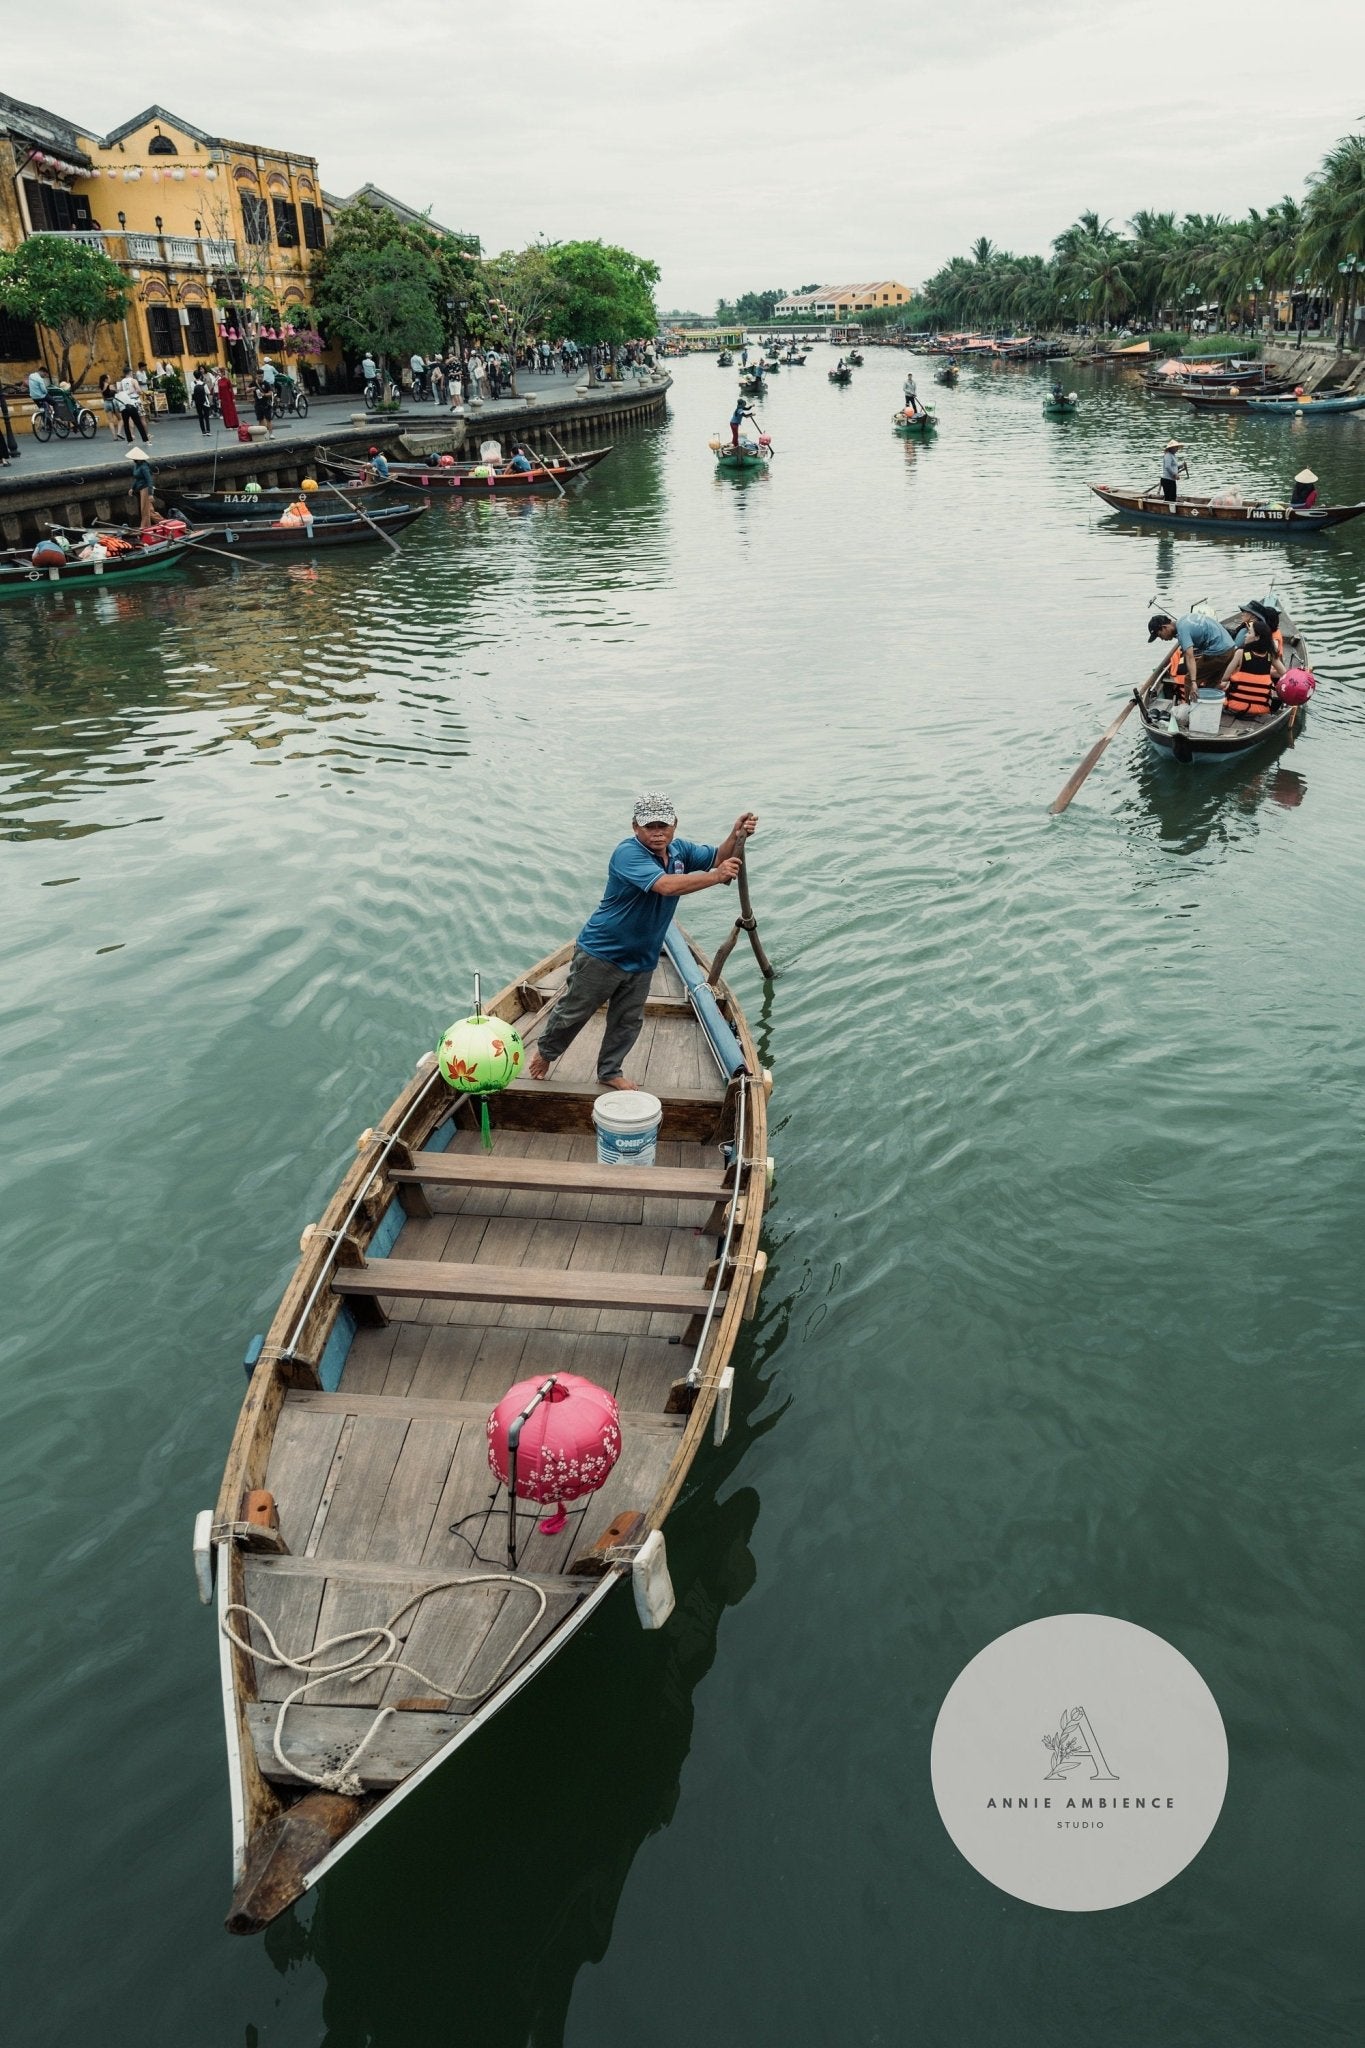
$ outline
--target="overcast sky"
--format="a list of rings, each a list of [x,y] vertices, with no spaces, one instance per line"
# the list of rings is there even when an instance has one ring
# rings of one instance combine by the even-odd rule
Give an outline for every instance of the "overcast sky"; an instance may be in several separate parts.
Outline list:
[[[477,232],[489,253],[536,237],[599,236],[653,257],[661,265],[660,305],[711,309],[722,292],[886,277],[916,284],[981,233],[1014,250],[1046,252],[1050,238],[1086,207],[1120,223],[1142,206],[1234,214],[1294,194],[1334,140],[1365,123],[1365,4],[1322,0],[1310,8],[1253,0],[937,0],[671,0],[593,7],[546,0],[468,7],[417,0],[331,0],[315,9],[237,0],[223,13],[173,0],[142,0],[130,13],[68,0],[57,36],[42,9],[16,10],[6,26],[3,90],[103,133],[156,101],[210,132],[316,154],[327,190],[344,194],[370,179],[447,225]],[[55,47],[83,53],[77,63],[54,63]]]

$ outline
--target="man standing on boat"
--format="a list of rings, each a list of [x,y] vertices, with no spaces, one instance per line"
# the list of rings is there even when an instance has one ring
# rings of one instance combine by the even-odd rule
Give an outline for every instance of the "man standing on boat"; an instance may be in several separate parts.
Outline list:
[[[731,416],[730,423],[732,438],[732,445],[735,450],[739,449],[741,427],[746,418],[753,419],[757,417],[753,410],[742,397]]]
[[[623,1062],[641,1032],[649,989],[679,897],[735,880],[739,872],[739,852],[758,827],[755,813],[743,813],[718,847],[677,838],[675,807],[666,795],[648,791],[634,805],[631,834],[612,852],[603,899],[578,935],[565,990],[556,1003],[527,1065],[530,1079],[541,1080],[603,1003],[607,1016],[597,1064],[599,1083],[605,1088],[630,1089],[637,1086],[622,1074]]]

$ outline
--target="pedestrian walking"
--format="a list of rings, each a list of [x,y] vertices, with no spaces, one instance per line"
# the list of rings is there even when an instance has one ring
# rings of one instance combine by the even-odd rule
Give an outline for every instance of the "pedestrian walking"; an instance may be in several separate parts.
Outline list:
[[[211,398],[204,370],[200,368],[194,372],[190,396],[202,432],[206,437],[211,432]]]
[[[124,436],[128,443],[132,443],[134,425],[144,443],[150,439],[143,410],[143,392],[138,380],[126,367],[117,387],[117,395]]]
[[[101,373],[99,380],[99,392],[107,424],[112,437],[116,440],[120,437],[120,409],[116,388],[106,373]]]

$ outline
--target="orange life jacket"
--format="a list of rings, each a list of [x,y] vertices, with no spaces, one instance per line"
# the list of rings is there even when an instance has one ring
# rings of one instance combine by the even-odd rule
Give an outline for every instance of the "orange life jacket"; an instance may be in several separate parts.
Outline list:
[[[1224,708],[1231,714],[1239,716],[1261,716],[1269,712],[1272,706],[1273,686],[1270,672],[1272,656],[1265,652],[1244,652],[1239,667],[1227,680]]]

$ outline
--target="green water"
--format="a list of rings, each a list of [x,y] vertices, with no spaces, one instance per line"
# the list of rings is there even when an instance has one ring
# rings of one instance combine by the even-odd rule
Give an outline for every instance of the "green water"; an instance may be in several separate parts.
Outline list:
[[[717,479],[706,441],[733,405],[734,374],[681,364],[668,425],[626,441],[571,502],[434,508],[401,545],[273,568],[204,565],[121,591],[46,596],[0,615],[0,1099],[3,1103],[6,2035],[17,2043],[190,2048],[691,2048],[923,2043],[928,2048],[1292,2048],[1358,2039],[1361,1104],[1365,1003],[1365,532],[1292,547],[1115,528],[1085,481],[1148,482],[1169,432],[1189,440],[1196,483],[1277,490],[1308,460],[1334,501],[1365,496],[1365,427],[1195,417],[1079,375],[1081,417],[1043,420],[1041,372],[964,372],[927,447],[893,436],[903,359],[873,350],[849,391],[829,386],[821,349],[762,401],[777,455],[766,476]],[[538,1685],[260,1942],[226,1937],[229,1831],[213,1619],[194,1600],[189,1526],[213,1496],[244,1380],[239,1363],[353,1146],[481,973],[499,982],[577,928],[638,786],[667,788],[696,837],[755,807],[754,897],[782,978],[766,999],[747,961],[736,976],[775,1078],[769,1283],[743,1350],[731,1438],[701,1461],[668,1536],[680,1611],[657,1637],[612,1603]],[[1112,1913],[1056,1915],[996,1892],[949,1845],[929,1792],[928,1743],[942,1694],[983,1644],[1031,1617],[1081,1608],[1132,1618],[1194,1661],[1222,1706],[1232,1758],[1225,1812],[1202,1855],[1166,1890]],[[1203,774],[1148,758],[1130,721],[1065,819],[1045,807],[1147,664],[1147,601],[1232,603],[1274,588],[1305,629],[1323,685],[1294,751]],[[692,928],[716,942],[732,904],[698,903]]]

